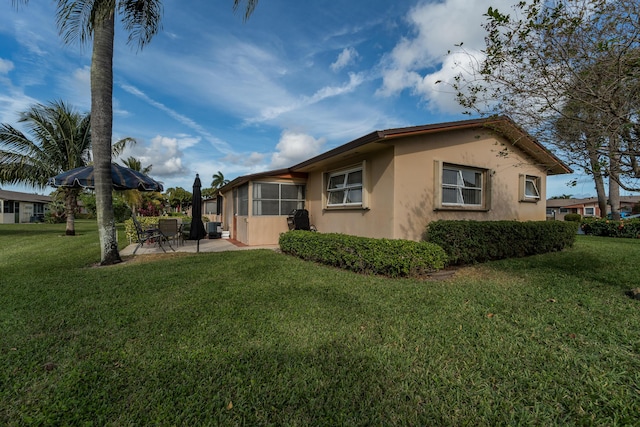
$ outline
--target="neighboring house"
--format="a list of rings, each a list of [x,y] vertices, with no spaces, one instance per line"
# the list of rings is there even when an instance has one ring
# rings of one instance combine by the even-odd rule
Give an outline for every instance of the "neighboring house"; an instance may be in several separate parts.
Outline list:
[[[0,189],[0,223],[27,223],[42,219],[48,210],[48,205],[53,199],[49,196],[25,193],[3,190]]]
[[[570,173],[571,169],[506,117],[498,117],[376,131],[289,168],[238,177],[219,190],[223,196],[222,223],[234,239],[249,245],[276,244],[281,233],[287,231],[287,217],[293,209],[308,209],[311,223],[321,232],[333,232],[377,238],[420,240],[428,222],[441,219],[470,220],[545,220],[546,175]]]
[[[207,217],[211,221],[220,221],[222,202],[222,197],[218,195],[214,197],[203,198],[201,203],[203,217]],[[187,208],[183,210],[188,216],[192,216],[192,205]]]
[[[575,213],[579,214],[583,217],[604,217],[599,207],[597,196],[588,198],[550,199],[546,201],[546,211],[547,219],[552,220],[564,220],[565,215],[569,213]],[[640,196],[620,196],[620,211],[624,213],[631,213],[634,206],[640,202]],[[610,211],[610,207],[608,207],[608,214]]]
[[[202,199],[202,212],[203,216],[207,216],[210,221],[219,221],[220,219],[222,203],[222,197],[220,196],[213,197]]]
[[[640,204],[640,196],[621,196],[620,199],[620,211],[626,213],[631,214],[633,210],[636,205]]]

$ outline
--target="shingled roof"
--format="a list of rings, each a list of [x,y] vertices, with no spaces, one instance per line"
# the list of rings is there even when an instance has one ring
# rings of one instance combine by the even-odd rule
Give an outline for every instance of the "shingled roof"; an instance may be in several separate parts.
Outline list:
[[[51,196],[28,193],[26,193],[4,190],[0,189],[0,199],[5,200],[10,200],[22,202],[43,203],[50,203],[52,200]]]
[[[279,176],[302,177],[321,162],[359,150],[371,145],[385,142],[404,137],[467,129],[490,129],[507,138],[510,142],[528,155],[538,164],[543,166],[549,175],[572,173],[572,169],[530,135],[518,126],[509,118],[505,116],[494,117],[399,128],[375,131],[288,168],[262,172],[238,177],[221,188],[221,191],[243,184],[249,181],[261,178]]]

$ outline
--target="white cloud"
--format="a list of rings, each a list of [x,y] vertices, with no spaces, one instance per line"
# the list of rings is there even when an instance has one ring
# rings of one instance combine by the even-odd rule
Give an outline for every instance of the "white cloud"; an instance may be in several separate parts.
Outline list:
[[[307,134],[286,130],[282,134],[280,140],[276,146],[276,151],[271,158],[271,169],[277,169],[292,166],[316,155],[320,153],[322,148],[326,142],[324,138],[317,139]]]
[[[0,74],[8,74],[14,67],[14,65],[12,61],[0,58]]]
[[[87,89],[90,95],[90,66],[86,66],[77,69],[72,73],[74,81],[86,91]]]
[[[478,53],[484,46],[485,31],[481,25],[489,5],[484,1],[452,0],[441,2],[420,3],[410,11],[406,19],[413,31],[411,36],[402,38],[390,52],[386,54],[381,62],[383,83],[376,94],[387,97],[395,95],[405,90],[409,90],[414,94],[422,96],[432,108],[440,108],[448,112],[454,111],[450,102],[434,84],[436,80],[449,81],[462,70],[452,66],[465,65],[469,58],[464,58],[464,53],[447,54],[449,50],[456,50],[456,45],[462,43],[469,54]],[[515,0],[495,0],[490,6],[506,11],[514,4]]]
[[[248,116],[256,114],[262,107],[273,103],[276,99],[286,103],[291,97],[288,89],[281,84],[289,72],[286,58],[279,56],[277,51],[271,51],[261,47],[259,43],[242,42],[228,33],[215,33],[205,34],[187,50],[180,45],[171,45],[167,47],[152,43],[139,56],[124,47],[120,53],[117,69],[131,81],[140,81],[137,85],[152,88],[161,87],[164,95],[176,98],[184,98],[187,94],[192,103],[222,110],[235,115]]]
[[[455,96],[455,92],[451,86],[454,82],[454,78],[461,74],[470,82],[473,78],[470,70],[478,68],[478,62],[484,58],[482,53],[478,51],[452,53],[445,58],[440,69],[435,72],[422,77],[415,73],[416,79],[412,85],[412,92],[422,97],[431,109],[454,114],[463,112],[464,109],[457,103]],[[464,87],[460,89],[464,91]]]
[[[139,141],[135,145],[128,147],[122,155],[121,158],[133,157],[139,160],[143,167],[152,165],[151,176],[162,178],[178,177],[184,175],[187,171],[183,163],[184,151],[198,143],[200,138],[187,135],[181,135],[178,137],[169,137],[157,135],[147,143]]]
[[[164,104],[153,99],[137,88],[131,85],[125,84],[120,84],[121,88],[133,95],[141,99],[169,115],[173,119],[202,136],[206,140],[210,143],[219,151],[226,154],[232,153],[231,147],[225,142],[214,136],[198,123],[186,116],[177,112],[173,109],[168,107]]]
[[[83,110],[89,111],[91,106],[90,66],[86,65],[85,66],[73,69],[69,73],[61,74],[59,75],[57,84],[58,88],[58,93],[62,93],[65,100],[69,102],[74,106]]]
[[[57,40],[57,38],[48,38],[46,34],[36,33],[34,29],[45,31],[51,29],[53,25],[36,26],[31,20],[37,16],[30,16],[31,19],[27,20],[21,18],[14,20],[14,27],[15,33],[20,35],[17,40],[28,52],[36,56],[47,56],[47,45],[51,43],[51,40]],[[49,33],[48,36],[53,35]]]
[[[349,47],[344,49],[338,56],[335,62],[330,65],[330,68],[335,72],[339,71],[344,68],[354,63],[359,56],[357,50],[351,47]]]
[[[23,93],[13,89],[10,89],[8,94],[0,93],[0,123],[8,123],[18,127],[20,125],[16,123],[19,117],[19,113],[26,111],[33,105],[40,101],[28,96]]]
[[[240,170],[249,171],[244,173],[248,173],[263,170],[264,162],[266,155],[262,153],[254,152],[249,153],[234,153],[226,155],[222,160],[223,164],[233,166],[235,170]]]
[[[285,105],[265,108],[261,112],[259,117],[250,118],[245,121],[245,124],[251,124],[264,122],[272,120],[286,113],[313,105],[330,98],[336,97],[348,93],[353,92],[356,88],[362,84],[365,79],[363,74],[355,73],[349,73],[349,81],[341,86],[327,86],[320,89],[310,96],[302,96],[298,99],[290,102]]]

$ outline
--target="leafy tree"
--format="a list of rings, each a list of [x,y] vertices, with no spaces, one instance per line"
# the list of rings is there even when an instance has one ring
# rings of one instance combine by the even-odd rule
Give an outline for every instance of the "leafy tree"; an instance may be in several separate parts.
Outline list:
[[[575,157],[575,163],[580,164],[583,170],[592,175],[594,181],[600,212],[607,212],[608,199],[605,187],[606,169],[603,165],[607,157],[599,153],[602,145],[606,143],[606,137],[596,128],[590,125],[595,119],[590,116],[596,112],[579,103],[568,101],[562,111],[563,115],[556,120],[554,125],[559,141],[564,141],[568,149],[567,155]]]
[[[79,200],[81,201],[82,205],[87,212],[91,216],[89,217],[95,218],[97,212],[96,205],[96,199],[94,191],[85,191],[79,194]]]
[[[162,0],[57,0],[57,24],[65,42],[70,43],[76,41],[85,44],[92,40],[91,81],[91,117],[97,214],[101,251],[101,265],[114,264],[121,261],[118,249],[112,195],[111,160],[111,148],[113,113],[112,99],[113,85],[113,64],[115,21],[116,15],[120,16],[124,29],[129,33],[128,44],[135,43],[140,50],[150,42],[161,26]],[[257,0],[233,0],[234,11],[246,1],[245,21],[250,16],[257,4]],[[29,0],[12,0],[12,4],[26,4]]]
[[[480,57],[471,57],[472,69],[455,77],[453,84],[459,103],[470,111],[485,115],[506,113],[546,145],[554,146],[569,163],[580,167],[593,175],[597,186],[599,177],[607,177],[609,182],[609,199],[614,217],[619,216],[619,186],[630,190],[639,189],[627,181],[640,177],[636,156],[638,152],[638,108],[640,96],[640,3],[636,0],[559,0],[551,2],[544,0],[530,0],[517,3],[511,15],[490,7],[487,12],[485,48]]]
[[[53,224],[61,223],[65,221],[65,201],[61,200],[54,197],[49,205],[49,211],[45,215],[45,222]]]
[[[216,196],[218,192],[218,190],[214,188],[205,188],[201,190],[202,197],[205,198],[212,198]]]
[[[0,183],[24,183],[43,188],[47,185],[48,179],[65,171],[87,165],[89,158],[91,145],[90,126],[90,114],[81,114],[62,101],[53,101],[46,105],[37,104],[20,114],[18,122],[26,128],[27,134],[8,124],[0,124]],[[76,235],[74,222],[78,195],[81,189],[73,188],[63,188],[59,190],[63,194],[66,218],[66,235]]]
[[[170,206],[178,211],[182,211],[191,204],[192,198],[192,193],[189,192],[181,187],[175,188],[170,188],[166,190],[167,198]]]

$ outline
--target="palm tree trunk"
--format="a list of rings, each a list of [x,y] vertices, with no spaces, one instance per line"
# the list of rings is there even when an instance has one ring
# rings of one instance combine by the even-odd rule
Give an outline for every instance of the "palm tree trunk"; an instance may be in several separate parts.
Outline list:
[[[66,226],[65,234],[69,236],[75,236],[75,213],[77,205],[77,200],[78,190],[73,188],[65,189],[65,204]]]
[[[114,9],[103,17],[96,19],[94,24],[93,45],[91,68],[91,128],[95,183],[97,219],[101,251],[101,265],[108,265],[121,262],[118,249],[112,198],[111,154],[113,71],[112,67],[114,43]]]

